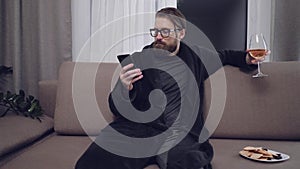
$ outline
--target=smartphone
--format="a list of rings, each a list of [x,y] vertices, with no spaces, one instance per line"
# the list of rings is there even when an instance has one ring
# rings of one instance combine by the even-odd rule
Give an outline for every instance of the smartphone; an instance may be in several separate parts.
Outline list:
[[[121,54],[123,55],[118,55],[117,57],[122,67],[123,67],[131,63],[135,64],[132,57],[130,56],[132,55],[126,54]],[[128,70],[132,70],[136,68],[135,65],[133,67]],[[133,78],[139,77],[137,76]]]
[[[121,54],[123,55],[118,55],[117,57],[122,67],[123,67],[131,63],[134,63],[131,56],[129,55],[131,54]],[[135,66],[132,68],[130,69],[135,69]]]

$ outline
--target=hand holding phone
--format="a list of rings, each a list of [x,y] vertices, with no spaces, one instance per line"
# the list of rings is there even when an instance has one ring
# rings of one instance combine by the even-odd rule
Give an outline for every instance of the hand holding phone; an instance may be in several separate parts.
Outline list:
[[[124,54],[126,55],[118,55],[117,57],[119,61],[122,66],[122,69],[120,73],[120,79],[122,83],[128,90],[132,90],[133,88],[133,83],[139,80],[143,77],[142,72],[141,70],[136,68],[134,65],[133,61],[130,55],[128,54]]]

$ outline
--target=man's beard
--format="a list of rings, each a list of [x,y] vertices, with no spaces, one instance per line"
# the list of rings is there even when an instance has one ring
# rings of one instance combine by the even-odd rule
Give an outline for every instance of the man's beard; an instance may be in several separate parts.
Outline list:
[[[172,53],[176,50],[177,46],[177,45],[176,41],[174,44],[168,45],[165,43],[161,41],[154,41],[153,46],[155,48],[166,50],[170,52],[171,53]]]

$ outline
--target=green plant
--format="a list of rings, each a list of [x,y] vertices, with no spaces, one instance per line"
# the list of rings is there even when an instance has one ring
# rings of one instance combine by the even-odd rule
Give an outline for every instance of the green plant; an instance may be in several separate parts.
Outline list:
[[[43,115],[43,111],[40,105],[39,101],[32,96],[30,95],[25,97],[25,93],[22,89],[21,91],[20,89],[19,94],[14,94],[9,91],[5,92],[7,93],[0,92],[0,107],[4,107],[4,111],[2,113],[0,110],[0,117],[4,117],[8,112],[14,112],[19,115],[19,114],[23,114],[26,117],[30,117],[33,119],[38,119],[41,123],[41,121],[40,117]],[[12,67],[0,66],[0,75],[10,74],[13,72]]]
[[[8,67],[1,65],[0,66],[0,75],[4,74],[8,74],[13,72],[12,67]]]
[[[4,116],[10,111],[14,112],[19,115],[20,113],[24,115],[26,117],[30,117],[33,119],[38,119],[41,123],[41,121],[40,117],[43,115],[43,111],[39,103],[39,101],[32,96],[30,95],[26,97],[25,94],[25,93],[22,89],[21,91],[20,89],[19,94],[13,94],[9,91],[8,91],[5,93],[0,92],[0,106],[2,106],[6,108],[6,109],[1,115],[0,113],[0,117],[2,117]]]

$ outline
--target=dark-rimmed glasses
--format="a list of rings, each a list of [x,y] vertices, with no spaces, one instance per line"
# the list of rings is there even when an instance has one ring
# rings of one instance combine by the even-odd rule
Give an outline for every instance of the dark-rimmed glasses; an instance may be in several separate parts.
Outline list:
[[[165,28],[161,29],[153,28],[154,29],[150,29],[150,35],[153,37],[157,37],[159,32],[163,38],[166,38],[170,36],[170,32],[174,32],[178,30],[182,30],[180,29],[171,29]]]

